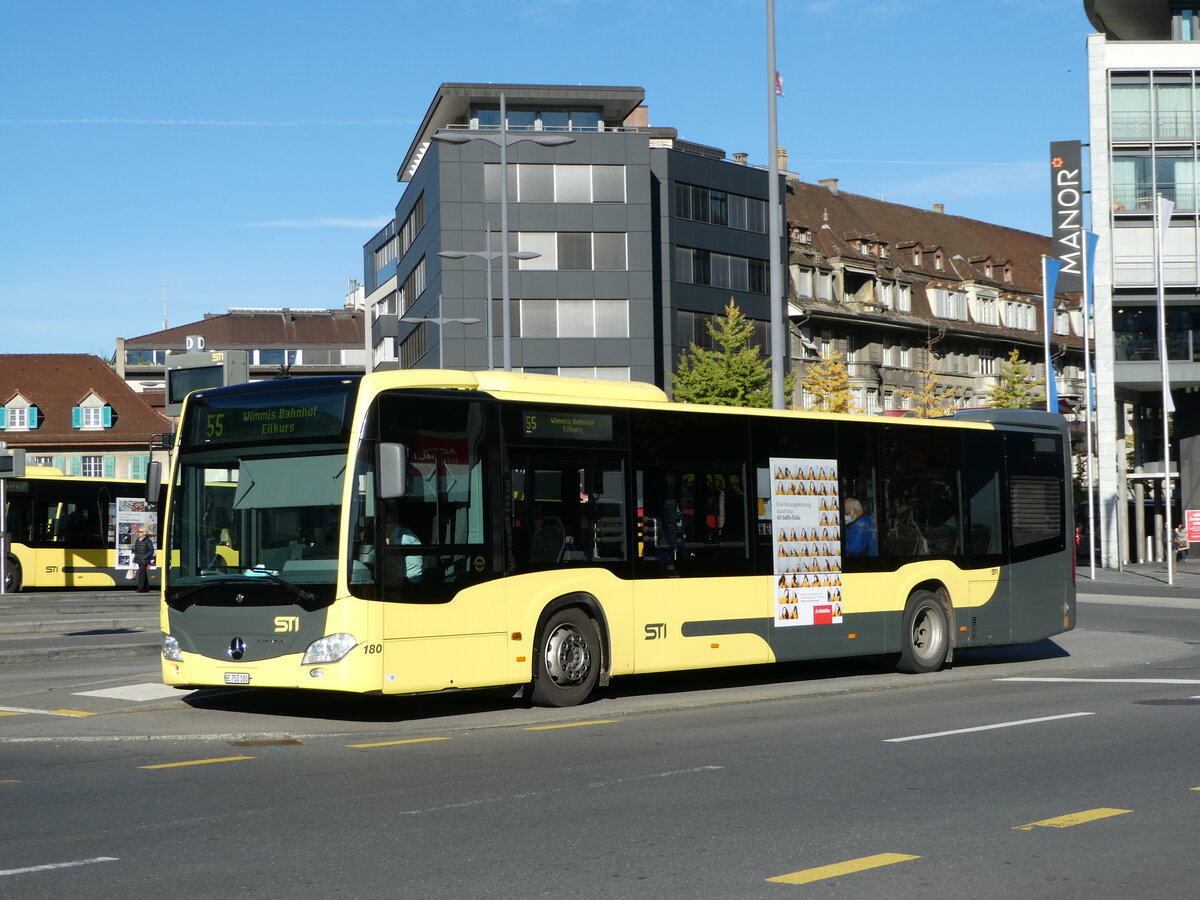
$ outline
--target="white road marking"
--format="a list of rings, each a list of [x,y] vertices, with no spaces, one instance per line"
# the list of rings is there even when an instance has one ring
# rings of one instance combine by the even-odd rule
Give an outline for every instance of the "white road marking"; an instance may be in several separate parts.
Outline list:
[[[1055,677],[1007,677],[994,680],[1008,682],[1053,683],[1083,683],[1106,684],[1189,685],[1200,685],[1200,680],[1192,679],[1106,678],[1089,679],[1083,678]]]
[[[170,686],[155,682],[139,684],[81,692],[76,692],[74,696],[83,696],[143,702],[171,697],[184,697],[189,693]]]
[[[1013,721],[926,734],[908,736],[888,739],[884,739],[884,742],[905,742],[999,729],[1005,728],[1094,715],[1092,712],[1078,712],[1069,714]]]
[[[73,867],[119,860],[119,858],[111,857],[97,857],[89,859],[50,864],[5,870],[0,870],[0,876],[6,876],[24,874]]]

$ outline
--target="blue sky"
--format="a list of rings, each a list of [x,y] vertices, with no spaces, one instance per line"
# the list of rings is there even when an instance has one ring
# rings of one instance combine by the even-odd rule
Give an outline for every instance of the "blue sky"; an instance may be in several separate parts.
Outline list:
[[[110,357],[116,340],[161,329],[165,279],[172,327],[236,306],[341,307],[348,277],[362,278],[362,245],[389,218],[402,190],[394,175],[437,86],[444,81],[632,85],[645,87],[651,124],[676,127],[684,138],[767,163],[765,21],[763,0],[540,0],[411,2],[407,0],[210,0],[204,3],[65,0],[53,4],[0,1],[0,352],[88,352]],[[779,143],[789,149],[789,168],[808,181],[837,176],[843,190],[926,208],[944,202],[946,211],[1045,234],[1050,218],[1044,161],[1049,140],[1086,139],[1086,22],[1082,0],[858,0],[776,0],[777,62],[786,90],[778,105]]]

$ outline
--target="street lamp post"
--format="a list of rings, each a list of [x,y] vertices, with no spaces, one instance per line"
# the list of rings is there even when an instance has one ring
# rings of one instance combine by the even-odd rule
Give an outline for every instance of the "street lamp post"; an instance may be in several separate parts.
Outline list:
[[[444,346],[443,333],[445,324],[456,323],[464,325],[479,324],[482,320],[477,317],[417,317],[402,317],[399,321],[412,324],[429,323],[435,324],[439,327],[438,338],[439,358],[438,369],[444,369]]]
[[[492,306],[492,277],[491,273],[493,261],[504,256],[502,251],[491,251],[491,231],[489,222],[485,230],[485,243],[488,249],[484,251],[441,251],[436,255],[448,259],[462,259],[468,257],[476,257],[486,261],[486,324],[487,346],[487,366],[489,371],[494,369],[493,338],[494,332]],[[509,258],[523,260],[539,258],[542,254],[532,251],[517,251],[509,254]],[[510,334],[506,326],[505,335]]]
[[[511,307],[508,259],[510,255],[508,220],[508,192],[507,145],[527,141],[547,147],[557,147],[575,143],[575,138],[559,134],[528,135],[523,133],[510,135],[507,128],[506,94],[501,93],[499,97],[500,107],[500,126],[498,134],[478,133],[468,135],[455,132],[433,134],[433,140],[453,144],[464,144],[473,140],[482,140],[498,145],[500,153],[500,196],[501,218],[501,255],[507,260],[502,268],[503,367],[506,372],[512,370],[511,349]]]

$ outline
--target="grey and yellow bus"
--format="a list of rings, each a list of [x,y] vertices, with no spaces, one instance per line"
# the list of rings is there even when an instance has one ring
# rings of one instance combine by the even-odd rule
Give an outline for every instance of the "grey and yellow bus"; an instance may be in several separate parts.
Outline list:
[[[145,529],[158,547],[162,502],[145,500],[146,484],[141,480],[66,476],[58,468],[29,466],[24,476],[6,480],[6,523],[10,541],[5,576],[5,591],[12,594],[25,589],[113,588],[135,587],[132,547],[139,528]],[[161,569],[157,564],[149,570],[151,584],[157,586]]]
[[[865,655],[893,655],[900,670],[919,674],[943,668],[958,649],[1036,641],[1075,627],[1067,431],[1062,417],[1038,412],[981,410],[926,420],[680,405],[651,385],[496,372],[410,370],[354,377],[281,380],[200,391],[189,396],[178,435],[168,495],[168,564],[162,606],[164,680],[178,686],[244,685],[396,694],[524,684],[533,703],[576,705],[614,677],[644,673]]]

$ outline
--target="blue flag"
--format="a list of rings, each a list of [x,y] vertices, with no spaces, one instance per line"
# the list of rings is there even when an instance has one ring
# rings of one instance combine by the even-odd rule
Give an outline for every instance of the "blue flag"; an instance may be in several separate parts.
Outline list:
[[[1062,260],[1043,256],[1043,284],[1045,305],[1044,326],[1044,337],[1047,411],[1059,412],[1059,401],[1050,350],[1050,337],[1054,320],[1054,298],[1058,275],[1062,267]]]

